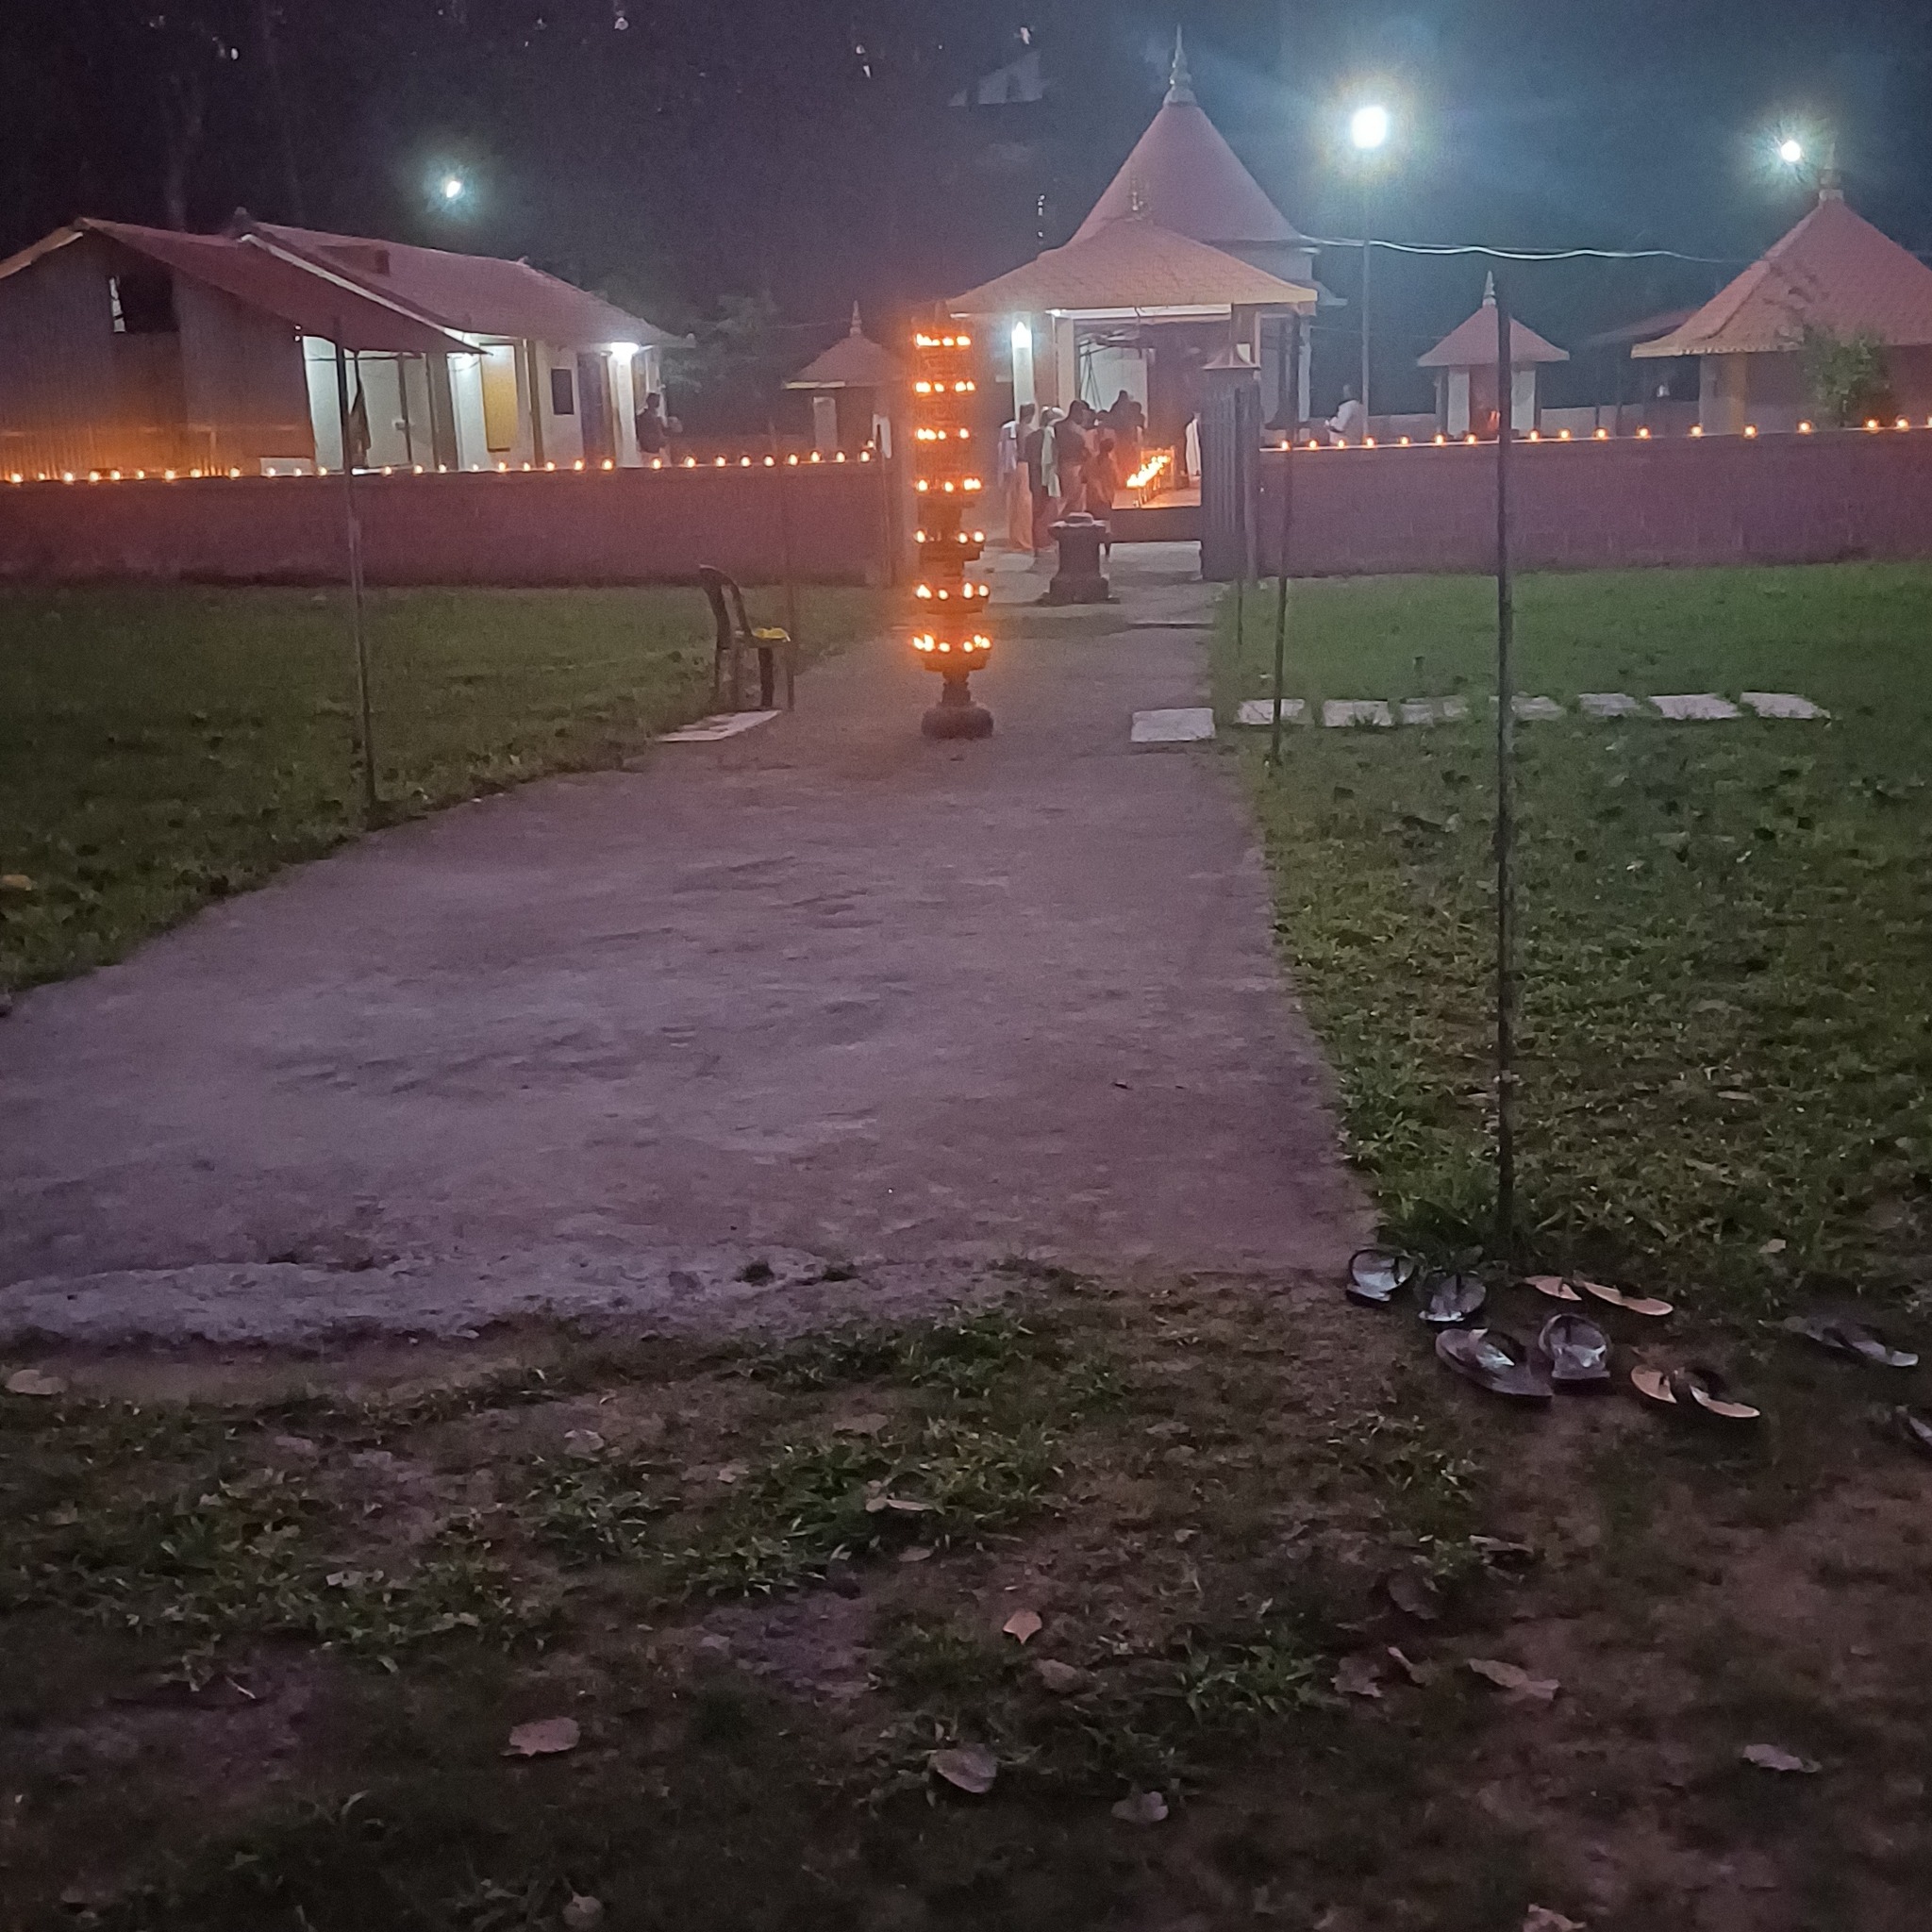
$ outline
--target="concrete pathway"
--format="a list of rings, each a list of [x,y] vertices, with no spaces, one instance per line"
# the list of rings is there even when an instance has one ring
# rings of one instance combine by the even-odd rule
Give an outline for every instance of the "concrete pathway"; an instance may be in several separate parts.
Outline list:
[[[1213,746],[1132,750],[1131,713],[1204,701],[1208,591],[1189,579],[1192,551],[1147,545],[1116,557],[1123,603],[1110,612],[1016,613],[1044,579],[1002,570],[996,665],[975,681],[999,722],[988,742],[933,745],[916,728],[937,682],[889,640],[854,651],[803,683],[798,712],[724,742],[656,747],[638,770],[545,782],[381,835],[207,913],[113,969],[25,996],[1,1030],[7,1151],[0,1162],[0,1333],[289,1340],[359,1326],[448,1332],[530,1307],[633,1310],[659,1323],[786,1322],[951,1288],[996,1257],[1291,1273],[1336,1270],[1365,1227],[1362,1201],[1336,1159],[1324,1070],[1276,973],[1263,871],[1231,769]]]

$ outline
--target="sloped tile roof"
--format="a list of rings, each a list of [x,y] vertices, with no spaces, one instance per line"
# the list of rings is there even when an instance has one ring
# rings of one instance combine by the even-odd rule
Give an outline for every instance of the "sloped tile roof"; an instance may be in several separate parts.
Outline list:
[[[824,390],[846,388],[880,389],[892,387],[905,378],[905,366],[889,351],[863,334],[858,309],[855,306],[849,332],[785,383],[788,390]]]
[[[1189,92],[1172,92],[1073,239],[1084,242],[1111,223],[1139,213],[1173,231],[1210,244],[1298,242],[1303,238],[1276,208]]]
[[[1932,346],[1932,270],[1853,210],[1839,193],[1827,192],[1811,211],[1773,247],[1671,334],[1632,349],[1641,358],[1770,352],[1793,349],[1807,323],[1847,336],[1870,332],[1889,346]]]
[[[425,354],[463,348],[463,344],[412,311],[326,278],[300,265],[278,259],[265,248],[225,237],[197,235],[85,218],[56,233],[0,265],[0,279],[88,233],[98,234],[147,258],[276,317],[305,334],[324,338],[350,349]]]
[[[1487,299],[1479,309],[1417,360],[1420,368],[1464,368],[1493,367],[1497,358],[1497,325],[1494,300]],[[1511,367],[1569,361],[1569,353],[1556,346],[1511,315]]]
[[[1254,307],[1312,308],[1317,298],[1313,287],[1287,282],[1203,242],[1169,229],[1143,216],[1114,221],[947,303],[954,314],[1036,313],[1050,310],[1119,311]]]
[[[290,251],[402,301],[443,325],[471,335],[542,341],[559,348],[595,348],[625,342],[658,347],[679,340],[596,296],[521,261],[469,255],[267,223],[247,222],[244,232],[267,238]]]

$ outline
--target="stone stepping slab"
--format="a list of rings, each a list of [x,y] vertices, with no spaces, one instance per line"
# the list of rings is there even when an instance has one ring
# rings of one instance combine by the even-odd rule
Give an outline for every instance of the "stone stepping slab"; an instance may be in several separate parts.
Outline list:
[[[761,709],[714,715],[675,731],[661,735],[658,741],[663,743],[688,743],[713,742],[740,735],[768,723],[781,713],[775,709]]]
[[[1323,724],[1327,728],[1367,727],[1392,728],[1395,721],[1390,705],[1383,701],[1353,701],[1328,700],[1323,705]]]
[[[1832,716],[1828,710],[1799,695],[1748,691],[1740,693],[1742,703],[1759,716],[1768,719],[1805,721],[1826,721]]]
[[[1466,698],[1453,695],[1441,698],[1403,700],[1397,708],[1403,725],[1424,726],[1466,721],[1470,713]]]
[[[1587,692],[1579,694],[1578,705],[1586,716],[1601,721],[1639,715],[1642,712],[1641,703],[1636,698],[1624,692]]]
[[[1271,698],[1241,701],[1237,710],[1236,721],[1241,726],[1273,727],[1275,702]],[[1285,698],[1280,706],[1283,724],[1301,724],[1307,721],[1307,705],[1300,698]]]
[[[1166,745],[1211,741],[1215,736],[1215,720],[1211,708],[1183,708],[1143,710],[1133,713],[1131,742],[1137,745]]]
[[[1717,693],[1703,692],[1654,696],[1650,701],[1664,717],[1679,722],[1716,722],[1733,720],[1742,715],[1738,707]]]

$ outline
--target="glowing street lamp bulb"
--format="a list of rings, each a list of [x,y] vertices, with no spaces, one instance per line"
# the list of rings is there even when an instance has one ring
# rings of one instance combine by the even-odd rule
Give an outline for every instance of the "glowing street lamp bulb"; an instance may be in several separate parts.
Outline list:
[[[1803,143],[1795,138],[1786,138],[1779,142],[1776,151],[1779,160],[1788,167],[1796,167],[1802,164],[1805,158],[1805,149]]]
[[[450,175],[444,177],[441,184],[441,192],[443,199],[447,202],[453,202],[461,198],[465,192],[465,183],[459,175]]]
[[[1357,108],[1350,118],[1349,128],[1350,142],[1358,151],[1367,152],[1381,148],[1388,142],[1391,129],[1390,110],[1379,105],[1369,105]]]

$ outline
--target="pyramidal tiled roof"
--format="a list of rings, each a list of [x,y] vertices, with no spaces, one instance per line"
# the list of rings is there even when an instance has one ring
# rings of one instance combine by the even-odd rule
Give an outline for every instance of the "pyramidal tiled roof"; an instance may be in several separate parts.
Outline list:
[[[1302,238],[1273,204],[1196,101],[1178,31],[1171,85],[1163,106],[1072,240],[1078,243],[1124,216],[1141,215],[1170,231],[1218,246],[1297,242]]]
[[[1491,275],[1480,308],[1417,360],[1420,368],[1470,368],[1493,367],[1498,357],[1495,284]],[[1511,368],[1569,361],[1569,355],[1511,315]]]
[[[1837,191],[1827,189],[1815,208],[1767,253],[1670,334],[1632,349],[1639,358],[1779,351],[1792,349],[1807,324],[1849,336],[1869,332],[1890,346],[1932,346],[1932,270],[1853,210]]]
[[[788,389],[891,388],[905,377],[905,368],[895,357],[864,334],[859,308],[855,304],[848,332],[785,384]]]

